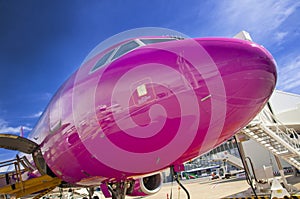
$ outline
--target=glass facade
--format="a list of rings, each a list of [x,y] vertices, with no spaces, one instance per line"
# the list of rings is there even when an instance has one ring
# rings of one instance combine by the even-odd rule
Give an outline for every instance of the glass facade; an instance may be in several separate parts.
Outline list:
[[[193,169],[198,168],[208,167],[216,165],[222,165],[225,163],[222,161],[216,161],[213,156],[218,153],[226,151],[230,154],[232,155],[240,158],[239,152],[238,151],[237,146],[234,139],[232,138],[215,148],[203,155],[185,164],[185,170],[189,170]],[[233,166],[228,164],[229,169],[235,169],[237,168]]]

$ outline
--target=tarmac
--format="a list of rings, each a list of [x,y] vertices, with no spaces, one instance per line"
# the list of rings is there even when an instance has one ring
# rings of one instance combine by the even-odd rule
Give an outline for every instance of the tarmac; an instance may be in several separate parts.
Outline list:
[[[243,199],[255,199],[255,197],[250,194],[251,187],[247,183],[245,179],[232,178],[228,179],[218,179],[212,180],[208,177],[201,178],[190,180],[186,180],[180,181],[188,191],[191,199],[226,199],[230,198]],[[171,183],[164,183],[160,191],[153,195],[145,197],[143,198],[152,199],[187,199],[187,196],[183,189],[175,182]],[[292,175],[288,175],[290,176],[286,176],[287,182],[292,185],[300,191],[300,177],[296,177]],[[68,196],[68,194],[63,194],[65,199],[70,198],[78,199],[82,199],[84,196],[75,195],[72,197]],[[59,198],[54,196],[55,194],[57,197],[57,194],[49,193],[47,198]],[[105,198],[102,193],[97,191],[97,196],[101,199]],[[144,197],[131,197],[127,196],[126,199],[140,199]],[[267,199],[270,198],[270,195],[266,195],[266,197],[258,197]],[[295,194],[299,195],[292,198],[300,198],[300,194]]]
[[[186,188],[189,192],[191,199],[209,199],[232,198],[251,198],[251,194],[244,193],[251,189],[250,188],[245,179],[238,179],[234,178],[230,179],[221,179],[211,180],[208,178],[201,178],[199,179],[182,181],[182,183]],[[179,187],[175,181],[173,184],[171,183],[164,184],[161,190],[156,194],[151,196],[145,197],[151,199],[186,199],[187,196],[183,189]],[[287,179],[288,183],[300,190],[300,177],[288,176]],[[135,197],[136,199],[139,197]]]

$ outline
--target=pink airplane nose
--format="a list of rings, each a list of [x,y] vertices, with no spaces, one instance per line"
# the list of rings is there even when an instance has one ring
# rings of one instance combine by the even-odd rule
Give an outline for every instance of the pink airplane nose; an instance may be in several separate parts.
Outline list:
[[[187,39],[144,46],[128,53],[92,74],[83,92],[87,94],[76,101],[82,106],[74,106],[78,122],[83,120],[87,110],[92,110],[91,118],[87,118],[89,126],[78,132],[88,152],[93,154],[93,160],[106,167],[110,174],[100,174],[106,177],[117,170],[129,175],[154,172],[172,165],[180,164],[199,155],[211,149],[229,138],[248,123],[262,108],[267,101],[273,90],[276,82],[276,69],[274,59],[264,48],[251,42],[235,39],[223,39],[213,38],[209,39]],[[109,153],[103,153],[103,149],[109,149]]]
[[[263,107],[274,90],[277,78],[276,67],[275,61],[271,54],[263,47],[255,43],[237,39],[223,39],[217,40],[208,39],[200,42],[212,59],[219,70],[224,86],[226,94],[226,115],[223,130],[215,144],[217,145],[229,138],[242,127],[248,124]]]
[[[247,41],[236,39],[207,40],[201,43],[219,69],[221,75],[225,86],[228,101],[239,100],[239,103],[243,104],[243,100],[248,101],[252,101],[252,105],[258,102],[266,101],[271,93],[272,93],[275,86],[277,77],[275,60],[269,52],[263,47],[255,43]]]

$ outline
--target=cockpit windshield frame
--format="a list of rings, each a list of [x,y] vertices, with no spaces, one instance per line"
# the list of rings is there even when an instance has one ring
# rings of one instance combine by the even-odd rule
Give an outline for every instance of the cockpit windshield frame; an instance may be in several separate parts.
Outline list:
[[[103,55],[98,61],[93,68],[92,67],[91,73],[95,71],[99,68],[106,64],[107,62],[108,64],[108,62],[113,54],[114,54],[115,50],[116,49],[113,49]]]
[[[139,38],[141,39],[136,39],[130,40],[109,51],[102,56],[91,70],[90,73],[90,74],[94,72],[105,65],[112,62],[113,61],[118,59],[124,55],[142,46],[144,46],[157,43],[172,41],[177,40],[177,38]]]
[[[111,59],[112,61],[117,59],[122,56],[128,53],[141,46],[139,43],[134,40],[132,40],[130,41],[125,43],[119,46],[114,53],[114,54]]]
[[[178,40],[175,38],[141,38],[140,41],[146,45],[158,43],[173,41]]]

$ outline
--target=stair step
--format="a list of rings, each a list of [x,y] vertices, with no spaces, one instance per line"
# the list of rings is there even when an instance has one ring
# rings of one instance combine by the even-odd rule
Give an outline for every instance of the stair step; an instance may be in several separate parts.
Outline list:
[[[285,128],[281,126],[278,129],[278,124],[268,125],[263,124],[262,121],[260,122],[250,123],[248,126],[243,129],[243,131],[245,134],[259,143],[274,154],[284,159],[293,165],[300,170],[300,141],[298,144],[296,140],[291,140],[290,136],[285,132]]]
[[[288,154],[283,155],[283,157],[288,158],[293,158],[297,157],[297,155],[292,153]]]

